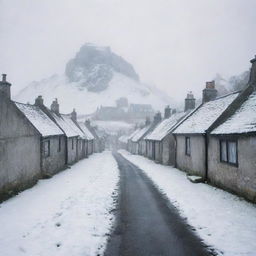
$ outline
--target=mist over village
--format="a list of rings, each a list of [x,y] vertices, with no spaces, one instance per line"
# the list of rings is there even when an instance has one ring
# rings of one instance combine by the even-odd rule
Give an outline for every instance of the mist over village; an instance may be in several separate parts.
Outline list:
[[[0,209],[0,256],[7,256],[231,256],[256,256],[256,33],[256,2],[252,0],[194,0],[143,0],[139,1],[97,0],[38,0],[0,0]]]

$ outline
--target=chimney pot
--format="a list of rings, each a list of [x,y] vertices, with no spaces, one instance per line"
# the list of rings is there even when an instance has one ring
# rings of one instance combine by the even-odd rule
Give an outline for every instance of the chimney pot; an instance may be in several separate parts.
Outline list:
[[[187,95],[187,98],[185,100],[185,107],[184,111],[187,112],[185,111],[191,110],[195,108],[195,99],[193,94],[191,90]]]
[[[71,114],[71,119],[75,122],[77,122],[77,114],[75,110],[74,108]]]
[[[6,77],[8,76],[6,74],[2,74],[2,82],[6,82]]]
[[[164,118],[166,119],[170,117],[171,115],[171,108],[168,106],[170,105],[166,106],[164,113]]]
[[[43,99],[42,95],[39,95],[35,100],[35,105],[39,106],[43,106],[44,105],[43,100]]]
[[[0,91],[1,91],[5,94],[8,99],[11,99],[11,88],[10,90],[11,84],[7,82],[6,77],[7,75],[6,74],[2,74],[2,81],[0,81]]]
[[[51,107],[51,109],[54,113],[59,114],[59,106],[57,98],[54,98],[56,99],[52,102]]]
[[[215,99],[217,96],[217,90],[215,88],[215,81],[213,80],[214,81],[206,82],[206,87],[203,91],[203,103],[208,102]]]
[[[256,89],[256,56],[255,54],[255,58],[250,61],[252,64],[250,72],[249,84],[253,84],[255,89]]]

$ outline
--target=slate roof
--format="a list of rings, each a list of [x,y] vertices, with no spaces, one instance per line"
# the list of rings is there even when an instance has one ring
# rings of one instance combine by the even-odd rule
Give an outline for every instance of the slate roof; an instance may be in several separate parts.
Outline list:
[[[15,104],[18,108],[26,117],[33,125],[39,132],[42,136],[46,137],[47,136],[62,135],[64,134],[62,130],[37,106],[33,105],[25,104],[14,102]]]
[[[78,123],[81,128],[83,131],[88,141],[89,140],[93,140],[94,138],[93,134],[91,133],[89,129],[88,129],[84,123],[85,122],[80,122]]]
[[[146,126],[140,129],[131,139],[132,142],[137,142],[144,137],[151,127],[149,124],[148,126]]]
[[[238,92],[235,92],[218,98],[212,101],[205,103],[201,105],[194,111],[189,115],[187,119],[183,122],[175,129],[173,133],[176,134],[204,134],[206,131],[213,123],[227,108],[239,94]]]
[[[66,129],[65,132],[67,136],[67,137],[71,137],[78,136],[82,138],[86,139],[86,137],[82,130],[78,128],[78,126],[74,123],[69,115],[61,114],[61,117],[64,122],[63,124],[65,123],[63,130]]]
[[[139,132],[141,128],[139,128],[135,130],[128,138],[128,140],[130,140]]]
[[[147,140],[151,140],[160,141],[165,137],[176,127],[177,123],[185,117],[189,112],[181,112],[179,113],[173,114],[170,118],[166,119],[164,119],[161,123],[157,125],[155,129],[144,138]]]
[[[230,117],[224,123],[220,125],[211,132],[211,134],[238,134],[251,132],[255,132],[256,130],[256,92],[254,91],[235,113]]]

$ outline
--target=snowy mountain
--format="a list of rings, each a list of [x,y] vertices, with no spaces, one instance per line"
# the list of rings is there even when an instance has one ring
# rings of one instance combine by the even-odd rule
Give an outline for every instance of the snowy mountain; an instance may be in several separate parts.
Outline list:
[[[66,64],[65,74],[61,75],[55,75],[37,82],[33,82],[16,95],[15,100],[22,102],[28,102],[33,103],[35,98],[39,95],[43,96],[46,105],[49,106],[54,98],[58,98],[62,112],[70,112],[75,107],[80,114],[89,114],[95,111],[99,105],[115,106],[115,100],[121,97],[127,97],[130,103],[138,103],[151,104],[155,110],[162,110],[165,105],[173,102],[168,96],[156,88],[140,82],[138,74],[134,70],[133,66],[126,61],[121,57],[112,52],[109,47],[100,47],[90,44],[85,44],[80,49],[76,56]]]

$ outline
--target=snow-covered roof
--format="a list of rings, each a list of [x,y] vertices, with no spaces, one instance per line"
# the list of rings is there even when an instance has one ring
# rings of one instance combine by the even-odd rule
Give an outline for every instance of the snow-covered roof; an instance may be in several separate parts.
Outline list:
[[[83,137],[83,136],[82,132],[77,130],[78,129],[77,127],[69,117],[65,115],[58,115],[52,112],[51,113],[52,115],[55,120],[64,132],[65,133],[67,137],[72,137],[79,136]]]
[[[128,141],[129,136],[127,135],[122,135],[123,136],[119,137],[118,141],[119,139],[120,142],[127,143]]]
[[[146,127],[140,129],[131,139],[132,142],[137,142],[142,138],[143,138],[144,135],[148,132],[151,127],[149,124],[148,126],[144,126]]]
[[[49,136],[60,135],[64,134],[62,130],[37,106],[33,105],[19,103],[15,102],[16,105],[20,110],[27,118],[39,132],[43,137]]]
[[[205,103],[200,106],[183,122],[175,129],[173,133],[178,134],[200,134],[200,133],[204,134],[208,128],[212,125],[215,120],[220,116],[239,94],[240,93],[236,92],[218,98],[212,101]]]
[[[80,122],[78,123],[81,128],[83,131],[88,141],[89,140],[93,140],[94,138],[93,134],[92,134],[86,126],[84,122]]]
[[[61,114],[62,119],[66,122],[65,123],[69,125],[72,130],[73,131],[69,130],[68,132],[70,132],[70,136],[67,137],[78,136],[80,136],[82,138],[86,138],[85,135],[72,120],[70,116],[69,115]]]
[[[181,119],[189,113],[187,112],[181,112],[179,113],[173,114],[170,118],[166,119],[165,119],[159,124],[156,127],[152,132],[145,137],[145,139],[149,140],[153,140],[160,141],[170,132]]]
[[[128,138],[128,140],[131,140],[140,130],[140,128],[139,128],[134,131],[133,132]]]
[[[237,111],[225,122],[216,128],[212,131],[212,134],[229,134],[255,132],[256,130],[256,92],[253,92]]]

